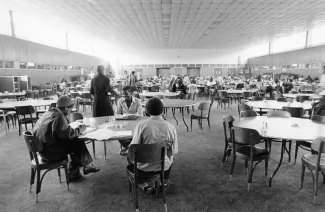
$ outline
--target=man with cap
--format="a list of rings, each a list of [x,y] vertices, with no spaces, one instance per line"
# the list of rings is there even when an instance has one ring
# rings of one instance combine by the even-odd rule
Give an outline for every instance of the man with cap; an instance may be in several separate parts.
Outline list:
[[[167,153],[165,157],[165,166],[164,164],[165,172],[165,179],[169,179],[170,172],[173,161],[173,157],[178,151],[178,144],[177,135],[175,127],[166,121],[162,116],[164,106],[161,100],[154,97],[149,100],[146,105],[146,111],[150,114],[150,118],[139,123],[137,125],[134,130],[133,138],[130,144],[147,144],[158,143],[163,141],[167,141]],[[138,163],[138,170],[145,172],[159,172],[161,168],[160,164],[154,163],[155,164]],[[130,164],[128,168],[132,168],[133,164]],[[170,182],[167,181],[167,188]]]
[[[84,175],[98,171],[100,169],[88,164],[92,163],[92,158],[86,146],[84,141],[78,138],[78,135],[82,133],[85,129],[85,125],[78,124],[76,128],[72,128],[69,124],[68,116],[69,116],[73,107],[73,103],[69,96],[62,96],[57,100],[56,107],[51,108],[38,120],[33,129],[33,134],[43,143],[43,149],[40,153],[42,160],[49,161],[56,161],[67,157],[67,154],[71,154],[71,164],[69,172],[70,181],[81,176],[79,169],[79,167],[83,167]]]
[[[104,75],[104,67],[100,64],[97,68],[98,75],[93,79],[92,78],[90,92],[93,96],[94,94],[93,111],[93,117],[109,116],[113,116],[114,114],[110,98],[109,99],[108,93],[109,91],[112,95],[116,95],[117,93],[111,88],[110,83],[110,79]]]

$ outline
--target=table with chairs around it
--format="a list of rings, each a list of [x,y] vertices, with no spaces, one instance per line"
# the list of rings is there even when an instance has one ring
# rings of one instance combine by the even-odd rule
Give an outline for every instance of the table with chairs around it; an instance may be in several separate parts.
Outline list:
[[[247,188],[249,191],[252,178],[253,172],[257,164],[263,161],[265,162],[265,176],[267,181],[268,173],[268,164],[271,151],[272,142],[281,142],[281,153],[279,162],[276,168],[268,180],[269,186],[272,186],[272,181],[282,164],[284,153],[287,152],[289,156],[289,163],[291,156],[291,147],[292,141],[296,141],[295,156],[295,162],[297,157],[298,147],[309,150],[313,153],[318,152],[325,152],[325,144],[323,144],[325,140],[325,117],[321,116],[314,116],[310,119],[306,119],[291,117],[290,113],[286,111],[269,111],[266,116],[258,116],[255,111],[242,111],[240,115],[240,119],[236,120],[231,116],[224,116],[223,123],[225,138],[225,147],[221,165],[225,162],[231,153],[232,161],[229,179],[231,181],[236,159],[236,157],[240,158],[244,160],[248,175],[247,184]],[[304,155],[302,158],[301,189],[303,186],[305,167],[307,167],[311,170],[316,170],[316,174],[313,175],[314,191],[314,202],[316,205],[317,199],[317,191],[318,171],[325,173],[324,165],[324,161],[320,160],[321,154],[313,154],[309,155]],[[260,143],[265,143],[265,148],[255,146]],[[317,137],[323,137],[321,140]],[[289,148],[286,147],[288,142]]]

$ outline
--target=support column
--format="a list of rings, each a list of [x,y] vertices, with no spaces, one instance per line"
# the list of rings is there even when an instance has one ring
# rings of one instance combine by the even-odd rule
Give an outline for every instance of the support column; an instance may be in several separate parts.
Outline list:
[[[11,10],[10,9],[9,13],[11,24],[11,29],[12,37],[16,38],[15,29],[14,25],[13,14]]]
[[[271,42],[269,42],[269,54],[272,54],[273,52],[273,43]]]
[[[68,45],[68,33],[66,33],[66,50],[69,50]]]
[[[311,44],[312,46],[312,32],[310,31],[306,31],[306,37],[305,44],[305,48],[308,48]]]

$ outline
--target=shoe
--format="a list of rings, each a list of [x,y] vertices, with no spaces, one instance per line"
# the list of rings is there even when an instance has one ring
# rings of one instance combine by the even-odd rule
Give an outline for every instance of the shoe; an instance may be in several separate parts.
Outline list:
[[[128,149],[121,149],[119,153],[121,156],[127,156],[128,154]]]
[[[171,184],[169,180],[168,179],[165,183],[164,181],[164,185],[165,191],[169,188]],[[162,187],[160,187],[160,191],[162,192]]]
[[[89,173],[94,173],[100,171],[100,168],[98,167],[96,167],[92,165],[90,166],[84,167],[83,170],[84,175],[91,174]]]
[[[76,169],[72,170],[71,168],[69,171],[69,175],[68,173],[69,179],[70,182],[78,179],[83,176],[81,174],[78,167],[77,169],[76,167]]]

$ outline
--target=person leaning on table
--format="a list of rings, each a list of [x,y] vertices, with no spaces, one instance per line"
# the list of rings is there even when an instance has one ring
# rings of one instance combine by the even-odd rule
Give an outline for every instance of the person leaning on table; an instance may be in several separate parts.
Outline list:
[[[141,100],[133,96],[132,95],[132,87],[130,86],[125,86],[123,89],[123,97],[118,100],[117,105],[117,109],[116,113],[119,114],[133,114],[137,116],[143,116],[142,109],[142,105]],[[132,140],[119,140],[120,144],[121,144],[122,148],[119,153],[123,156],[127,156],[126,152],[131,141]]]
[[[94,172],[98,172],[100,169],[89,164],[93,161],[91,156],[85,144],[84,140],[79,139],[78,135],[82,133],[85,129],[85,125],[80,125],[74,130],[69,124],[68,116],[70,115],[73,103],[69,96],[61,96],[57,101],[56,106],[50,109],[38,120],[33,129],[33,134],[43,143],[43,149],[40,153],[42,160],[55,161],[63,159],[67,157],[67,154],[71,154],[71,162],[69,170],[69,177],[71,181],[81,176],[79,169],[79,167],[83,167],[84,175]]]
[[[154,97],[149,100],[146,105],[146,110],[151,116],[149,119],[142,121],[136,125],[135,130],[134,128],[133,138],[130,145],[135,144],[150,144],[162,142],[167,140],[167,153],[165,157],[165,162],[164,167],[165,171],[164,175],[166,180],[170,180],[169,179],[170,172],[173,161],[173,157],[178,151],[178,144],[177,133],[175,127],[162,118],[162,114],[164,109],[164,105],[160,99]],[[137,167],[140,172],[160,172],[160,163],[149,164],[147,163],[138,163],[138,167]],[[129,170],[133,170],[133,164],[130,164]],[[167,181],[167,188],[169,185],[169,181]]]

